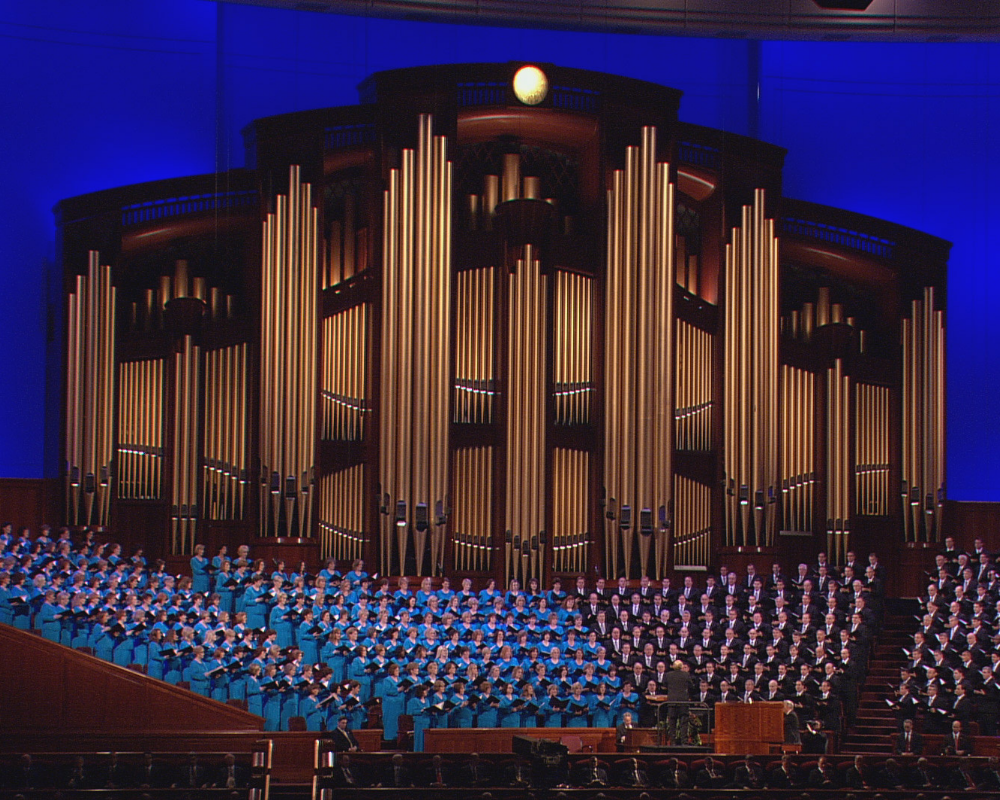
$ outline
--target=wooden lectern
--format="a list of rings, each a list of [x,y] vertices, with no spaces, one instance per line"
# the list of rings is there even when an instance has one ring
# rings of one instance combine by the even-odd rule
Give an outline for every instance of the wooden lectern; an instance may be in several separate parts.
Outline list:
[[[714,735],[715,752],[721,754],[744,755],[748,754],[759,755],[781,752],[781,748],[784,741],[783,704],[779,702],[721,703],[715,705],[715,719],[716,723]]]

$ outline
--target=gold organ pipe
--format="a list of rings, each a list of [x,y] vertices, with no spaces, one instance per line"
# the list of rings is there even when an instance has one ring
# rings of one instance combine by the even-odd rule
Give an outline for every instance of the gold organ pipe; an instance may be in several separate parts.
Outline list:
[[[520,153],[509,153],[504,155],[503,160],[503,178],[502,183],[503,201],[518,199],[519,194],[520,174]]]

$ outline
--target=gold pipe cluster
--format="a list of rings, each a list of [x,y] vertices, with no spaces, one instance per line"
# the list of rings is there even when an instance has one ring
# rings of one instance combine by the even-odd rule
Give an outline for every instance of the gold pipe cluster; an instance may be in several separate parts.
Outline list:
[[[448,416],[450,368],[452,165],[447,158],[447,137],[432,135],[432,116],[420,115],[417,148],[402,150],[400,168],[390,170],[389,187],[384,196],[380,445],[379,480],[385,502],[381,525],[382,572],[404,570],[411,534],[419,571],[427,555],[429,531],[431,572],[438,574],[444,566],[444,526],[436,524],[447,508],[447,473],[450,449]],[[430,523],[428,530],[417,530],[416,509],[421,503],[427,506]],[[396,520],[398,504],[405,503],[406,519]]]
[[[263,224],[260,404],[261,507],[260,528],[262,536],[310,536],[314,475],[317,319],[318,210],[313,205],[311,184],[301,182],[299,166],[290,166],[288,195],[277,194],[274,211],[267,214]]]
[[[712,415],[714,391],[714,337],[709,333],[678,318],[676,326],[677,347],[676,368],[675,444],[678,450],[692,450],[703,451],[712,449]]]
[[[673,489],[674,331],[674,219],[675,189],[669,178],[670,164],[656,161],[656,128],[643,127],[641,147],[627,147],[625,171],[615,170],[609,195],[605,361],[605,434],[604,485],[611,513],[605,527],[606,559],[608,575],[632,574],[633,533],[644,511],[654,519],[656,549],[655,564],[664,564],[669,543],[659,520],[667,518]],[[651,536],[639,536],[640,571],[648,572]],[[622,512],[627,507],[632,518],[629,527],[625,527]]]
[[[325,264],[322,270],[322,288],[326,289],[349,279],[367,268],[367,228],[357,228],[357,203],[353,192],[349,186],[344,197],[342,217],[328,220],[325,248]]]
[[[119,427],[117,457],[117,497],[121,499],[159,499],[161,494],[161,476],[163,457],[163,395],[163,359],[150,359],[119,364]]]
[[[346,441],[360,441],[364,435],[363,423],[367,411],[366,380],[368,349],[368,305],[360,304],[323,319],[323,359],[321,371],[321,427],[323,440]]]
[[[552,483],[553,527],[552,546],[553,570],[557,572],[586,573],[589,546],[588,519],[589,451],[554,447],[552,467],[553,471]]]
[[[247,481],[248,452],[247,439],[248,404],[247,367],[247,344],[239,344],[205,352],[204,420],[203,425],[203,517],[209,519],[237,520],[244,518]]]
[[[922,299],[912,301],[909,318],[904,318],[902,325],[903,361],[902,446],[903,513],[906,541],[936,541],[940,538],[944,495],[945,367],[945,339],[943,311],[935,309],[936,301],[934,287],[925,287]]]
[[[538,535],[544,530],[546,485],[545,467],[546,457],[546,383],[547,279],[531,245],[527,245],[509,278],[509,333],[506,490],[505,528],[509,533],[505,546],[505,570],[507,579],[517,578],[523,582],[529,577],[541,578],[545,550]]]
[[[838,359],[827,371],[827,548],[833,563],[842,563],[849,549],[850,483],[849,475],[850,463],[850,377],[845,374],[842,359]]]
[[[488,267],[461,271],[457,275],[455,346],[455,376],[453,421],[459,423],[489,423],[493,422],[496,380],[495,361],[495,268]]]
[[[593,384],[591,376],[591,334],[592,278],[560,270],[555,272],[555,293],[553,359],[553,375],[555,399],[555,424],[585,424],[589,422]]]
[[[812,372],[783,364],[781,369],[782,403],[781,473],[782,521],[785,531],[809,532],[813,530],[813,507],[816,479],[815,448],[816,403],[815,376]]]
[[[889,480],[891,464],[890,451],[890,409],[891,393],[888,387],[860,383],[855,385],[855,489],[857,513],[861,515],[887,515],[889,511]]]
[[[352,561],[362,557],[365,539],[363,520],[364,512],[364,485],[363,481],[364,465],[358,464],[321,477],[319,481],[319,532],[321,557]]]
[[[182,340],[180,350],[174,354],[174,410],[172,470],[171,552],[176,555],[191,553],[196,540],[198,513],[198,480],[197,476],[198,458],[198,422],[200,418],[199,366],[200,358],[200,348],[194,344],[192,335],[185,335]]]
[[[752,206],[743,206],[741,227],[732,229],[731,242],[726,245],[724,440],[726,492],[725,505],[726,541],[728,545],[771,545],[773,540],[777,515],[775,491],[778,481],[778,343],[779,323],[778,244],[773,220],[764,218],[765,190],[756,189]]]
[[[675,496],[676,509],[673,526],[673,560],[675,568],[707,565],[712,561],[711,548],[711,488],[705,485],[677,474],[675,478]]]
[[[490,445],[457,449],[453,455],[453,468],[454,494],[452,516],[454,569],[461,571],[487,571],[491,569],[491,530],[493,463],[493,449]]]
[[[77,276],[74,289],[68,299],[67,339],[66,464],[67,517],[71,524],[105,526],[109,523],[111,492],[111,466],[113,447],[115,380],[114,346],[116,294],[110,266],[101,265],[98,251],[89,251],[87,276]]]

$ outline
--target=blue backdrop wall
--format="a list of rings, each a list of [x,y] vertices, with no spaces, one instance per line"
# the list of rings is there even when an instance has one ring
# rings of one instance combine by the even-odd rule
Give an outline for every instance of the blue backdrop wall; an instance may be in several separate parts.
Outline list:
[[[644,78],[684,90],[680,116],[688,121],[762,138],[790,149],[785,176],[786,194],[867,213],[924,230],[954,242],[949,280],[948,495],[957,499],[1000,500],[1000,305],[995,223],[1000,147],[1000,45],[761,42],[469,27],[313,14],[195,0],[97,0],[83,4],[64,0],[0,1],[0,67],[6,77],[0,133],[6,183],[0,197],[0,306],[4,337],[0,350],[0,476],[31,477],[58,474],[58,320],[62,313],[54,267],[55,245],[52,207],[60,198],[122,184],[226,169],[243,164],[241,128],[254,118],[308,108],[356,103],[356,83],[376,70],[445,62],[538,60]]]

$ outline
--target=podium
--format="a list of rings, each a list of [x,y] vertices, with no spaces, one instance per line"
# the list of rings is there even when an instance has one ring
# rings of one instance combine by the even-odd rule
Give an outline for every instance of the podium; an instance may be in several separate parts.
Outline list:
[[[762,755],[781,752],[784,736],[783,704],[779,702],[765,702],[748,703],[717,703],[715,707],[715,752],[721,754],[744,755]]]

